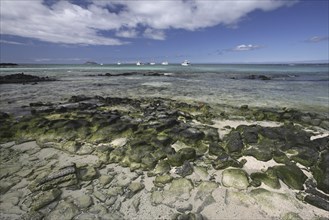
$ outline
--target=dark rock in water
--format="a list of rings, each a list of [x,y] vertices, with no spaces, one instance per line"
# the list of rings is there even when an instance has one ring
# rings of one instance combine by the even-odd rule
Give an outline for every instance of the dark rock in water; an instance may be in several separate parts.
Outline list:
[[[30,75],[22,73],[17,73],[19,74],[14,74],[10,75],[0,76],[0,84],[18,83],[30,83],[41,82],[50,81],[54,81],[56,80],[48,77],[42,77]]]
[[[231,153],[236,152],[238,152],[242,150],[244,146],[243,143],[242,138],[239,132],[237,131],[231,131],[224,139],[224,140],[226,143],[225,148],[226,146],[227,151]]]
[[[296,165],[290,164],[292,165],[280,166],[274,166],[273,168],[274,170],[277,174],[278,178],[280,178],[285,184],[291,188],[298,190],[300,190],[304,189],[303,185],[307,178],[307,177]]]
[[[79,95],[77,96],[72,96],[69,100],[69,102],[78,102],[87,100],[91,99],[91,98],[84,95]]]
[[[182,167],[177,168],[175,173],[183,177],[185,177],[192,174],[193,172],[193,166],[189,163],[191,162],[185,161]]]
[[[271,77],[270,77],[263,75],[250,75],[246,78],[252,80],[258,80],[256,79],[261,80],[271,80]]]
[[[19,65],[15,63],[0,63],[0,67],[6,67],[4,68],[9,67],[14,67]]]

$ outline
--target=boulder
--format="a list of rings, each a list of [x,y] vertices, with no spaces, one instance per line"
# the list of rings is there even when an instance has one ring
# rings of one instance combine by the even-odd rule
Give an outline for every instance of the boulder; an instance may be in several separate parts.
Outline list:
[[[42,192],[37,195],[32,199],[33,201],[31,205],[31,209],[35,211],[36,211],[48,205],[57,199],[58,199],[62,192],[61,190],[57,189],[53,189],[48,191]]]
[[[297,190],[301,190],[304,189],[303,185],[307,178],[307,177],[296,165],[292,164],[291,165],[287,165],[283,166],[284,165],[274,166],[273,168],[277,175],[279,179],[280,179],[289,187]]]
[[[173,179],[173,177],[169,175],[165,175],[161,176],[157,176],[154,181],[154,185],[158,187],[163,187],[166,185],[164,184],[170,183]]]
[[[244,146],[241,135],[240,134],[238,131],[232,131],[226,136],[225,136],[224,140],[226,144],[225,145],[226,150],[230,153],[237,152],[241,151],[242,150]]]
[[[185,177],[192,174],[193,172],[193,167],[190,162],[186,161],[185,161],[183,165],[181,167],[177,168],[176,169],[175,173],[183,177]]]
[[[83,167],[79,169],[79,176],[82,181],[89,181],[94,179],[97,178],[98,174],[97,170],[95,170],[97,169],[91,166],[85,166],[87,167]]]
[[[77,207],[73,204],[69,202],[62,200],[55,208],[55,209],[51,211],[45,219],[46,220],[56,220],[60,219],[67,220],[73,219],[75,216],[79,214],[79,211]]]
[[[227,169],[223,171],[222,176],[222,184],[227,187],[230,187],[235,188],[240,190],[247,189],[249,185],[248,175],[244,170],[240,169]]]

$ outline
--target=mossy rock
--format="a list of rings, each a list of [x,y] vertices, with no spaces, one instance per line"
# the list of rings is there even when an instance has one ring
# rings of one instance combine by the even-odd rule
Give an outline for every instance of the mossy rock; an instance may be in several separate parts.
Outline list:
[[[171,168],[170,165],[167,160],[160,160],[157,164],[153,171],[150,171],[148,174],[148,176],[161,175],[166,173],[170,171]]]
[[[48,205],[57,199],[61,194],[62,193],[61,190],[55,188],[55,189],[50,190],[45,192],[42,192],[33,198],[33,201],[31,205],[31,209],[35,211],[36,211]]]
[[[329,193],[329,151],[327,150],[326,150],[321,153],[321,156],[316,166],[312,167],[312,173],[314,177],[317,182],[317,187],[322,190],[326,193]]]
[[[195,201],[197,199],[204,200],[207,196],[211,195],[211,194],[214,190],[218,188],[218,183],[208,181],[204,181],[206,182],[203,182],[199,185],[197,187],[197,192],[195,197]]]
[[[291,165],[274,166],[273,168],[274,170],[277,174],[278,178],[282,180],[288,187],[298,190],[300,190],[304,189],[303,185],[307,178],[307,176],[295,165],[291,164]]]
[[[219,156],[223,154],[225,154],[225,150],[224,149],[221,145],[220,143],[216,142],[211,142],[209,145],[209,154]]]
[[[142,169],[148,171],[153,170],[156,165],[158,160],[156,158],[149,154],[150,155],[146,155],[143,157],[141,163],[142,161]]]
[[[250,176],[250,178],[254,181],[258,182],[262,182],[268,186],[272,187],[270,188],[278,189],[281,187],[278,179],[274,170],[270,168],[264,173],[259,172],[255,173],[252,173]]]
[[[239,169],[227,169],[223,171],[222,176],[222,183],[224,186],[229,187],[235,188],[240,190],[247,189],[249,185],[248,175],[245,170]]]
[[[171,184],[169,189],[170,193],[174,194],[175,196],[179,196],[183,194],[188,193],[193,189],[193,185],[191,181],[187,179],[183,178],[180,178],[172,180]]]
[[[165,184],[170,183],[173,179],[173,177],[169,175],[164,175],[162,176],[157,176],[154,181],[155,186],[160,187],[164,187]]]
[[[88,167],[79,168],[79,178],[83,181],[89,181],[95,179],[99,176],[98,172],[95,167],[90,166],[86,166]]]
[[[240,152],[243,148],[244,146],[241,135],[238,131],[231,131],[228,135],[224,137],[224,140],[225,144],[224,145],[226,150],[230,153],[236,152]]]
[[[286,164],[290,164],[291,163],[289,159],[286,154],[280,151],[274,151],[273,154],[273,160],[278,163]]]
[[[215,160],[211,162],[211,163],[214,169],[218,170],[225,169],[229,167],[243,168],[243,163],[241,163],[237,160],[233,158],[226,154],[224,154],[220,156]]]
[[[196,152],[194,148],[182,148],[176,153],[171,155],[167,155],[168,161],[171,166],[179,166],[183,165],[184,161],[188,160],[191,161],[195,160],[196,158]]]

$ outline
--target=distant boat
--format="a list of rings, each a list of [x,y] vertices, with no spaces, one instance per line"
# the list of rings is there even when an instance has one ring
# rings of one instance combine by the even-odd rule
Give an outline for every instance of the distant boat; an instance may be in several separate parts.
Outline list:
[[[169,62],[165,61],[160,64],[162,65],[168,65],[168,63]]]
[[[142,64],[139,60],[136,64],[137,66],[141,66]]]
[[[121,63],[119,62],[117,62],[117,65],[121,65]]]
[[[157,63],[153,62],[150,62],[150,65],[155,65]]]
[[[101,66],[103,66],[103,63],[100,63]]]
[[[189,66],[190,64],[190,62],[186,60],[182,63],[180,64],[183,66]]]

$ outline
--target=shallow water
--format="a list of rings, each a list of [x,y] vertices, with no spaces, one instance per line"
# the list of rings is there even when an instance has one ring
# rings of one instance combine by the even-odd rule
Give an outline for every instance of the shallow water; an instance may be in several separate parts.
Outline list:
[[[159,65],[152,66],[116,65],[22,65],[12,68],[0,68],[0,75],[4,75],[23,72],[29,74],[53,77],[59,80],[54,82],[44,82],[33,85],[11,84],[1,84],[0,106],[2,111],[16,112],[20,111],[20,107],[33,102],[42,101],[59,102],[74,95],[83,95],[91,96],[98,95],[116,97],[162,97],[185,100],[192,100],[236,106],[247,105],[251,106],[280,108],[285,107],[296,108],[302,110],[329,114],[329,65],[239,65],[207,64],[186,66],[174,65],[163,66]],[[107,73],[118,74],[127,72],[139,72],[134,75],[109,77],[97,75]],[[245,79],[251,75],[262,75],[271,77],[271,80]],[[138,73],[146,73],[151,71],[162,73],[162,76],[144,76]]]

